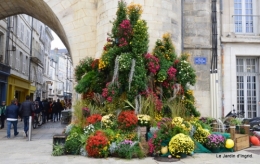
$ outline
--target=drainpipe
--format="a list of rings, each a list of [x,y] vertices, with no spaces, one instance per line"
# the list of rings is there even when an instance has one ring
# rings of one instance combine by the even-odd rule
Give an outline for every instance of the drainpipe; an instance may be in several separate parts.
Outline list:
[[[33,36],[33,22],[34,18],[32,16],[32,23],[31,28],[32,26],[31,31],[31,36],[30,49],[29,63],[29,74],[28,79],[30,82],[31,78],[31,64],[32,50],[32,42],[33,38],[32,40]]]
[[[183,40],[184,36],[184,31],[183,33],[184,29],[184,15],[183,17],[184,13],[183,14],[184,10],[184,4],[183,0],[181,0],[181,29],[182,27],[181,32],[181,52],[185,51],[184,50],[184,44]]]
[[[222,113],[221,117],[224,117],[224,113],[225,109],[224,104],[225,99],[224,90],[224,49],[222,43],[221,44],[220,42],[221,49],[221,89],[222,87],[221,91],[222,109]],[[222,30],[223,22],[222,22],[223,6],[223,0],[220,0],[220,39],[219,39],[220,41],[221,42]]]
[[[7,20],[7,29],[6,42],[6,46],[5,59],[5,63],[7,66],[9,62],[8,58],[9,60],[9,45],[10,31],[10,17],[8,17]]]

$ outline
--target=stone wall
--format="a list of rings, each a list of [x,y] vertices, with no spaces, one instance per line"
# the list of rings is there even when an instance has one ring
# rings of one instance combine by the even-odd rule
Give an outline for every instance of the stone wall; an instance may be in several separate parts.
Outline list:
[[[194,95],[196,99],[196,105],[202,116],[210,116],[210,62],[212,53],[211,48],[212,47],[211,40],[211,0],[184,0],[184,12],[183,10],[184,21],[183,33],[184,37],[183,39],[184,45],[184,51],[191,54],[190,60],[194,67],[196,71],[197,79],[195,86],[191,88],[194,89]],[[194,65],[194,57],[206,57],[207,61],[206,65]]]
[[[172,38],[176,48],[178,55],[181,51],[181,0],[126,0],[127,6],[132,2],[140,4],[143,6],[143,13],[141,18],[147,21],[148,30],[149,34],[149,52],[153,52],[152,51],[155,45],[156,40],[161,38],[164,33],[168,32],[172,34]],[[111,31],[113,25],[109,22],[116,18],[117,5],[118,1],[112,0],[99,0],[97,4],[97,44],[95,57],[98,58],[100,57],[103,49],[104,44],[106,43],[107,33]]]

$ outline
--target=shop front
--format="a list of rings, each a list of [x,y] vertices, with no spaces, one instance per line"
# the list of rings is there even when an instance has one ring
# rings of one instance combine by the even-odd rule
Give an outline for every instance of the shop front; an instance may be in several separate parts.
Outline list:
[[[15,98],[19,99],[18,100],[18,102],[22,102],[26,100],[25,99],[26,95],[31,95],[29,94],[33,92],[33,88],[31,88],[30,81],[26,80],[14,75],[10,75],[8,78],[8,83],[7,100],[7,104],[10,104],[12,99]]]
[[[0,101],[6,101],[7,95],[7,89],[8,77],[10,74],[10,67],[5,65],[1,63],[0,64]]]

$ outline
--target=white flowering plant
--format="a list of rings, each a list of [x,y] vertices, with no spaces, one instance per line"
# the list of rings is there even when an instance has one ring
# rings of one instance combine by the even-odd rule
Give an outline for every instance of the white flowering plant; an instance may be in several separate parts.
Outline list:
[[[103,116],[101,120],[102,127],[107,128],[113,128],[115,126],[115,122],[116,118],[113,114],[110,114]]]
[[[188,61],[188,59],[190,55],[184,53],[183,55],[182,53],[180,60],[176,62],[175,62],[177,70],[176,79],[177,77],[177,82],[181,84],[182,86],[186,86],[186,84],[194,85],[196,81],[196,73],[194,69],[193,69],[191,65]]]
[[[150,126],[151,121],[151,117],[148,115],[143,114],[139,114],[137,115],[138,121],[138,125],[141,126]]]
[[[91,124],[90,124],[83,129],[85,135],[89,135],[95,132],[95,127]]]
[[[133,58],[131,53],[122,53],[119,57],[119,70],[121,71],[125,71],[130,70],[131,66],[131,64],[132,58]]]

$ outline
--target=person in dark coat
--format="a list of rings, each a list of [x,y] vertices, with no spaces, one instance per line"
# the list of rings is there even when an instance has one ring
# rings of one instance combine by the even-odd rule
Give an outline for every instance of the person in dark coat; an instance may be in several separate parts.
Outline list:
[[[4,125],[6,117],[5,118],[6,105],[5,101],[2,101],[2,103],[0,107],[0,111],[1,125],[1,129],[5,128],[4,127]]]
[[[10,133],[11,127],[11,125],[13,125],[14,131],[14,136],[16,136],[20,133],[17,130],[17,125],[18,119],[19,109],[17,105],[16,106],[16,101],[15,99],[11,101],[11,105],[7,106],[5,114],[7,119],[7,138],[10,138],[11,137]]]
[[[48,114],[49,106],[48,99],[46,99],[42,102],[43,104],[43,113],[42,111],[43,115],[43,124],[47,122],[48,122]]]
[[[56,100],[53,100],[52,107],[53,118],[52,121],[54,122],[58,121],[58,108]]]
[[[57,121],[60,121],[61,117],[61,112],[63,109],[62,102],[61,104],[60,99],[58,99],[56,104],[58,113]]]
[[[29,121],[29,116],[33,116],[32,115],[34,104],[30,101],[30,97],[28,94],[26,97],[26,101],[24,101],[21,105],[19,110],[22,114],[24,123],[24,132],[26,136],[27,137],[28,137]]]

